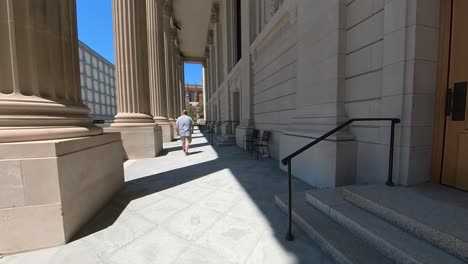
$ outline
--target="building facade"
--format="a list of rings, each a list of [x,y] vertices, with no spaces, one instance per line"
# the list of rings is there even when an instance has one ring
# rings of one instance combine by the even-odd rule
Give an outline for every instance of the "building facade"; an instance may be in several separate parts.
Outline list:
[[[100,55],[81,41],[80,40],[79,45],[80,73],[81,93],[82,101],[90,110],[90,114],[94,121],[97,122],[112,121],[117,112],[115,80],[115,69],[114,65]]]
[[[197,120],[199,119],[203,119],[205,115],[204,110],[203,86],[204,85],[190,84],[185,84],[185,108],[192,116],[194,118]]]
[[[270,145],[274,159],[281,159],[351,118],[400,118],[402,123],[397,125],[393,176],[398,184],[412,185],[432,180],[439,183],[446,182],[453,186],[459,186],[454,179],[445,179],[441,170],[444,165],[463,171],[461,154],[456,154],[462,141],[454,141],[452,149],[444,149],[446,128],[445,109],[446,89],[454,83],[447,79],[450,44],[450,8],[452,4],[465,9],[464,1],[431,0],[427,1],[407,0],[374,1],[368,0],[319,0],[315,1],[289,0],[230,1],[214,1],[207,40],[205,66],[207,120],[238,120],[241,124],[234,129],[226,128],[221,133],[236,133],[238,146],[242,146],[242,137],[253,129],[273,132]],[[390,131],[390,122],[362,122],[354,124],[294,159],[293,175],[317,187],[329,187],[360,183],[383,183],[387,180]],[[442,158],[448,150],[455,155],[444,164]],[[459,27],[467,24],[459,19]],[[459,70],[467,72],[465,66]]]

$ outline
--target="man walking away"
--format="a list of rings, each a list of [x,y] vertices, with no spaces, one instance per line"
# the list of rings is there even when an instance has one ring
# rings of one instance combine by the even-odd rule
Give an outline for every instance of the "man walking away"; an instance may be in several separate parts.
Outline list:
[[[189,155],[188,150],[189,150],[189,146],[191,142],[191,135],[193,132],[193,126],[194,122],[191,117],[190,118],[187,114],[187,110],[183,110],[183,115],[178,118],[176,122],[176,129],[178,136],[180,136],[181,141],[183,149],[185,153],[185,155]]]

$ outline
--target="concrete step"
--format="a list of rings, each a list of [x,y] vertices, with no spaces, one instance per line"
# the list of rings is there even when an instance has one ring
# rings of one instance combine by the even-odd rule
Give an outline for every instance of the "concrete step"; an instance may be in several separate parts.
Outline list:
[[[438,185],[432,185],[428,184],[415,187],[390,187],[382,185],[354,186],[350,186],[343,189],[343,195],[346,200],[361,208],[410,233],[456,256],[463,261],[468,262],[468,193]]]
[[[310,236],[313,241],[326,253],[330,255],[332,259],[338,263],[360,263],[377,263],[382,264],[393,263],[392,261],[373,248],[367,245],[361,240],[353,234],[338,224],[332,221],[326,216],[318,210],[307,204],[305,200],[305,192],[294,193],[293,200],[293,221]],[[275,201],[279,208],[287,213],[288,194],[275,195]]]
[[[435,264],[442,263],[447,264],[464,263],[460,259],[403,230],[380,218],[364,210],[345,200],[342,193],[343,188],[333,188],[335,189],[313,190],[306,192],[306,201],[334,221],[342,226],[392,260],[396,263],[415,264]]]

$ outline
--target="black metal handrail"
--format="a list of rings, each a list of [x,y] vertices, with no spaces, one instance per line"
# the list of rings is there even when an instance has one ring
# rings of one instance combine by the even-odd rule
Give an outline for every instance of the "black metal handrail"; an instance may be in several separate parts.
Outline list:
[[[209,133],[214,126],[216,125],[217,121],[206,121],[205,123],[204,134],[205,132]]]
[[[308,144],[286,157],[281,160],[282,164],[288,166],[288,189],[289,193],[288,208],[288,231],[286,235],[286,240],[290,241],[294,240],[294,236],[292,234],[292,185],[291,162],[293,158],[294,158],[313,146],[324,140],[333,134],[342,129],[355,122],[368,121],[390,121],[391,123],[390,149],[389,154],[389,159],[388,178],[386,184],[390,186],[394,186],[393,179],[393,164],[394,146],[394,142],[395,124],[402,122],[397,118],[354,118],[349,120],[332,130]]]
[[[213,122],[214,124],[210,127],[207,130],[209,136],[209,140],[210,144],[213,144],[214,142],[214,129],[218,127],[219,127],[224,124],[237,122],[239,121],[228,120],[224,120],[226,121],[217,121],[219,122],[213,121],[209,121],[210,123]]]

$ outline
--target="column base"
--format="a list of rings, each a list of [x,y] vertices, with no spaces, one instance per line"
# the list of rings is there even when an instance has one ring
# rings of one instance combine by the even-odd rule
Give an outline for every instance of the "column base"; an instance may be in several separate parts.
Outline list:
[[[122,150],[122,142],[118,133],[88,137],[54,140],[0,144],[0,211],[0,254],[8,254],[61,245],[69,241],[77,231],[93,217],[124,185]]]
[[[354,184],[356,176],[356,144],[352,135],[347,132],[342,132],[331,137],[307,150],[292,160],[292,175],[298,178],[317,188],[328,188]],[[284,131],[280,141],[280,160],[296,151],[324,134],[321,132],[293,130],[291,131]],[[287,172],[287,166],[283,166],[280,162],[280,168]]]
[[[173,130],[171,124],[167,118],[163,117],[155,117],[154,119],[156,124],[161,127],[162,131],[162,139],[163,143],[171,142],[174,137]]]
[[[124,151],[124,159],[133,159],[154,158],[161,152],[162,148],[162,132],[161,127],[155,125],[149,126],[140,127],[136,126],[132,127],[132,126],[127,127],[123,126],[113,126],[103,129],[105,133],[113,132],[117,132],[121,133]]]

